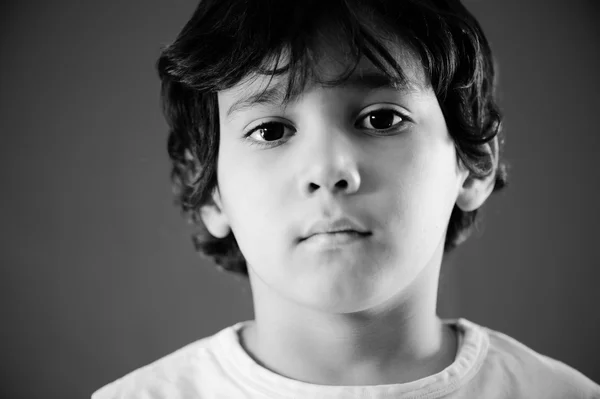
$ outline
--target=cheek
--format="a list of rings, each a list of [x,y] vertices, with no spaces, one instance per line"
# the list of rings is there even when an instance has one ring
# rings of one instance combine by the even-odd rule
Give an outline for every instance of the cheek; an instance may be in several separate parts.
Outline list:
[[[250,252],[259,246],[268,246],[282,233],[276,229],[285,216],[281,203],[285,204],[280,187],[281,172],[261,165],[254,165],[251,160],[231,155],[219,159],[218,172],[218,179],[222,202],[230,224],[237,241],[243,251],[246,247]]]
[[[398,158],[394,170],[387,172],[385,185],[392,187],[394,191],[384,199],[387,203],[382,209],[390,209],[390,217],[386,221],[388,228],[394,232],[391,236],[397,237],[397,242],[402,248],[403,253],[411,253],[420,252],[427,253],[434,249],[445,232],[457,194],[457,182],[455,150],[453,144],[444,140],[437,145],[432,145],[432,141],[422,143],[415,143],[410,147],[411,151]]]

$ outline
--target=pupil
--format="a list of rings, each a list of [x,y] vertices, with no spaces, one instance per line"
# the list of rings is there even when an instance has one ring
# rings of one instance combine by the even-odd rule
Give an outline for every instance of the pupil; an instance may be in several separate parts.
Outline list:
[[[370,122],[372,126],[376,129],[386,129],[392,126],[394,117],[394,113],[387,111],[380,111],[370,114]]]
[[[268,141],[272,141],[280,139],[283,135],[284,130],[283,125],[277,124],[271,124],[273,125],[268,125],[261,128],[260,131],[260,135],[264,140]]]

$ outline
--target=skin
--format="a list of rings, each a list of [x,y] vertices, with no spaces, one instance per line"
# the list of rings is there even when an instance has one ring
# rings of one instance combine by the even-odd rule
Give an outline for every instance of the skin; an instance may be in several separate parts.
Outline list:
[[[418,63],[403,50],[400,62],[412,85],[404,91],[391,88],[368,89],[357,85],[327,87],[314,83],[289,104],[258,104],[228,115],[228,110],[242,96],[260,91],[268,86],[269,76],[256,76],[218,94],[220,137],[217,171],[218,186],[213,195],[214,204],[202,207],[202,219],[211,234],[222,238],[232,231],[247,262],[255,310],[255,322],[241,332],[241,344],[257,362],[276,373],[297,380],[324,385],[371,385],[410,382],[439,372],[454,361],[458,343],[454,330],[443,324],[436,314],[437,288],[447,226],[454,204],[467,211],[479,208],[492,191],[493,179],[474,180],[459,162],[435,94],[426,83]],[[344,244],[299,241],[314,222],[346,215],[372,234]],[[346,67],[334,47],[329,47],[316,66],[320,77],[337,77]],[[364,59],[354,73],[353,78],[380,72]],[[378,132],[368,116],[380,109],[376,122],[386,119],[395,127]],[[286,129],[254,130],[249,137],[244,136],[265,121],[286,124]],[[270,86],[285,83],[285,76],[271,81]],[[251,144],[267,140],[280,140],[266,146]]]

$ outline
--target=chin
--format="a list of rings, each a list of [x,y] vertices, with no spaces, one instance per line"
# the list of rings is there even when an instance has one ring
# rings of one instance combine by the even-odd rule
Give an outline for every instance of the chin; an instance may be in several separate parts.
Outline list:
[[[293,292],[288,290],[287,295],[294,295],[291,299],[300,304],[307,307],[321,312],[343,314],[360,312],[366,310],[378,307],[390,297],[394,295],[394,292],[385,292],[391,287],[384,287],[384,284],[371,280],[367,284],[365,279],[354,281],[350,281],[338,278],[338,279],[327,281],[321,279],[319,283],[307,285],[297,285]]]

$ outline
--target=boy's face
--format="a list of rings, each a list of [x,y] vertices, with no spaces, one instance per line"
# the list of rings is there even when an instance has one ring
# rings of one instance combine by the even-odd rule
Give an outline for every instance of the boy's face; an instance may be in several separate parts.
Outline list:
[[[414,84],[401,90],[371,85],[381,83],[377,76],[384,76],[367,59],[363,60],[346,85],[332,87],[309,85],[302,95],[285,106],[275,97],[275,102],[231,107],[237,102],[264,89],[269,81],[269,76],[261,76],[219,93],[220,140],[217,170],[218,190],[215,194],[222,219],[227,221],[248,264],[249,272],[279,295],[302,305],[333,312],[344,313],[367,309],[393,297],[409,285],[426,265],[441,256],[448,222],[460,188],[468,173],[458,165],[454,144],[448,133],[443,115],[432,89],[426,86],[417,63],[405,55],[398,60]],[[304,240],[312,225],[322,223],[325,230],[333,225],[327,224],[341,218],[351,219],[355,228],[370,234],[319,234]],[[336,77],[345,69],[331,48],[332,57],[319,61],[318,69],[322,77]],[[272,79],[269,89],[285,83],[285,79]]]

